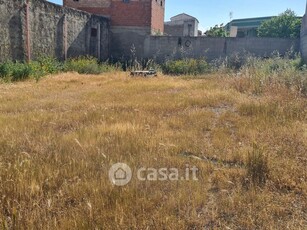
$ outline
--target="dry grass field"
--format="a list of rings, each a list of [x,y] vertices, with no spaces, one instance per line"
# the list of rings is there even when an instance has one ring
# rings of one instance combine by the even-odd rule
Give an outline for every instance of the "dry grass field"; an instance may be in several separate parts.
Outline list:
[[[220,77],[217,73],[198,78],[159,76],[155,78],[132,78],[123,72],[112,72],[96,76],[68,73],[45,77],[37,83],[33,80],[10,84],[0,84],[0,216],[1,228],[8,229],[296,229],[307,229],[307,99],[281,85],[267,85],[260,94],[253,93],[253,86],[249,79]],[[108,172],[111,165],[118,162],[128,163],[133,172],[141,167],[186,169],[187,165],[198,167],[197,181],[140,181],[134,176],[128,185],[121,187],[115,186],[109,181]]]

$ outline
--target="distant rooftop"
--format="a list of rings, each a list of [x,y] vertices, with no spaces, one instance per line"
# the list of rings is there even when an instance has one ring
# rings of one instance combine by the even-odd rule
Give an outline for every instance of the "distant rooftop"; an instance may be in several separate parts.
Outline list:
[[[235,26],[241,28],[258,28],[261,24],[263,22],[271,19],[277,16],[269,16],[267,17],[261,17],[251,18],[239,19],[235,19],[228,23],[225,27],[229,31],[231,26]],[[303,17],[299,17],[297,18],[301,18]]]
[[[185,13],[181,13],[181,14],[176,15],[170,18],[171,21],[180,20],[181,20],[182,17],[189,18],[190,18],[197,21],[198,22],[199,22],[198,19],[192,16]]]
[[[269,16],[267,17],[263,17],[251,18],[239,19],[235,19],[228,23],[225,27],[228,30],[230,30],[230,27],[233,26],[239,27],[242,28],[247,28],[258,27],[260,26],[262,22],[272,19],[275,16]]]

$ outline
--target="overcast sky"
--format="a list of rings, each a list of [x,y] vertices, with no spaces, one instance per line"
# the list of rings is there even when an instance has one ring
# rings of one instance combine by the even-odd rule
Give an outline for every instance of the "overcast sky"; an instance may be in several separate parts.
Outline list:
[[[306,6],[306,0],[166,0],[166,10],[165,21],[168,21],[171,17],[180,13],[186,13],[197,18],[200,22],[200,29],[203,31],[217,24],[226,23],[230,21],[231,15],[233,19],[254,17],[273,16],[277,15],[283,12],[287,9],[291,9],[295,11],[298,16],[303,16]],[[48,0],[51,2],[62,4],[62,0]]]

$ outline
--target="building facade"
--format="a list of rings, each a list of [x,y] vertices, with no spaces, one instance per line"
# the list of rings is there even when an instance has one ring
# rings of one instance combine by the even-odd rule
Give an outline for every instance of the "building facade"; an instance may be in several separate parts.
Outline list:
[[[165,22],[164,27],[164,31],[166,35],[175,36],[186,36],[195,37],[199,35],[198,27],[199,21],[194,17],[184,13],[182,13],[171,18],[169,22]]]
[[[257,37],[257,31],[261,24],[265,21],[272,19],[272,17],[260,17],[258,18],[253,18],[239,19],[235,19],[228,23],[225,27],[226,31],[229,32],[231,37]]]
[[[247,37],[257,37],[258,35],[258,29],[261,25],[264,22],[269,20],[273,18],[275,16],[272,16],[268,17],[249,18],[243,19],[237,19],[233,20],[226,25],[225,28],[228,33],[229,31],[230,37],[242,37],[240,38]],[[300,17],[296,17],[300,19],[302,18]]]
[[[158,34],[163,34],[164,30],[165,0],[64,0],[63,3],[65,7],[69,7],[77,9],[98,15],[101,15],[109,17],[111,22],[111,28],[115,29],[118,28],[128,29],[145,32],[147,34],[155,35]]]

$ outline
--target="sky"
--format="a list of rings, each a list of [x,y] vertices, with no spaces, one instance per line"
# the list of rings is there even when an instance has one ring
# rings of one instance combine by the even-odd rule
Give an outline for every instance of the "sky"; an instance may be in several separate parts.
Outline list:
[[[254,17],[275,16],[289,9],[293,10],[298,16],[303,16],[306,8],[306,0],[166,0],[165,21],[169,21],[171,17],[181,13],[185,13],[197,18],[200,22],[199,29],[205,31],[211,27],[222,24],[226,24],[229,22],[232,14],[232,19],[237,19]],[[62,0],[47,0],[58,4],[62,4]]]

